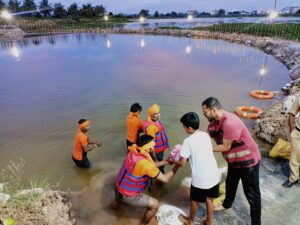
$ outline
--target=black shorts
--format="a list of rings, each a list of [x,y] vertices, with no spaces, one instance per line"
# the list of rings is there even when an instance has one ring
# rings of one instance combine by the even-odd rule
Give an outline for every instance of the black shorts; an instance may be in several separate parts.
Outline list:
[[[206,199],[209,198],[215,198],[219,197],[219,184],[217,184],[217,185],[209,189],[203,189],[197,188],[192,185],[191,186],[190,194],[190,198],[193,202],[194,201],[202,203],[206,202]]]
[[[72,158],[74,162],[78,167],[83,168],[90,168],[91,165],[89,159],[85,156],[83,156],[82,160],[78,160],[73,157]]]

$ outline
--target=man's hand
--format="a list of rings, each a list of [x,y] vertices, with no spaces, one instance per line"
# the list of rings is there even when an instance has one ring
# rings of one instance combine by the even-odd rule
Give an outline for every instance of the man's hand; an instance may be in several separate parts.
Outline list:
[[[96,147],[101,147],[102,146],[102,142],[100,141],[96,141],[95,143]]]

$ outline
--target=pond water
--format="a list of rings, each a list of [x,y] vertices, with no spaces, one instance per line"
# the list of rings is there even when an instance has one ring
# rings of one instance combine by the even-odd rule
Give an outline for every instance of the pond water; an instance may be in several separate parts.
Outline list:
[[[165,124],[171,146],[181,142],[186,136],[178,119],[185,113],[191,111],[199,113],[201,121],[201,130],[206,130],[207,122],[202,115],[201,104],[204,99],[211,96],[219,98],[225,109],[232,112],[239,105],[252,105],[265,109],[277,100],[260,101],[249,97],[249,91],[259,88],[276,91],[289,81],[288,72],[284,65],[259,50],[241,45],[218,40],[196,39],[162,36],[82,34],[62,35],[27,38],[20,42],[0,42],[0,125],[0,169],[4,168],[10,160],[17,161],[21,158],[25,159],[24,178],[36,175],[47,177],[53,182],[59,181],[62,189],[80,190],[90,182],[92,177],[99,182],[108,173],[116,173],[126,153],[125,140],[125,119],[131,104],[137,101],[144,106],[142,116],[145,120],[147,108],[154,102],[160,103],[162,119]],[[90,139],[100,139],[103,143],[102,149],[90,152],[89,156],[93,167],[89,170],[80,170],[74,166],[71,156],[77,121],[82,118],[91,119],[92,127],[89,133]],[[187,165],[164,190],[153,194],[161,199],[165,194],[177,189],[182,179],[190,174]],[[216,155],[220,167],[225,165],[220,156]],[[262,78],[259,73],[262,67],[266,68],[266,73]],[[249,127],[253,125],[252,121],[244,120]]]
[[[293,23],[300,24],[300,17],[278,17],[275,21],[270,19],[269,17],[224,17],[226,18],[220,17],[215,17],[209,18],[194,18],[191,20],[187,20],[186,18],[182,18],[174,19],[176,18],[168,19],[148,19],[142,24],[138,21],[131,22],[125,24],[125,28],[132,29],[148,28],[171,27],[173,26],[183,28],[191,28],[209,26],[217,24],[236,23],[268,23],[272,22],[279,23]]]

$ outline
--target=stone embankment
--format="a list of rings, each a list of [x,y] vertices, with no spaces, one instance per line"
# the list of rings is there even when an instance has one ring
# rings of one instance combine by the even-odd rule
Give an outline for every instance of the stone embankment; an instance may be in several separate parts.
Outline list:
[[[15,25],[2,25],[4,26],[0,26],[0,38],[3,39],[18,39],[23,38],[25,33],[17,26]]]
[[[45,191],[40,188],[33,189],[23,190],[13,195],[8,194],[3,192],[3,184],[0,184],[0,221],[4,222],[3,221],[11,219],[13,220],[15,225],[75,225],[75,220],[72,215],[71,210],[72,206],[70,202],[70,198],[68,193],[57,191]]]

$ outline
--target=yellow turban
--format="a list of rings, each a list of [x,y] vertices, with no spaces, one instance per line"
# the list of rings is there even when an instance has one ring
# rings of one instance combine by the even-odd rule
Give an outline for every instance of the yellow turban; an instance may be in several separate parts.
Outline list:
[[[148,121],[151,121],[151,116],[156,113],[159,113],[160,112],[160,108],[158,104],[154,103],[150,108],[149,107],[147,113],[148,111]]]

